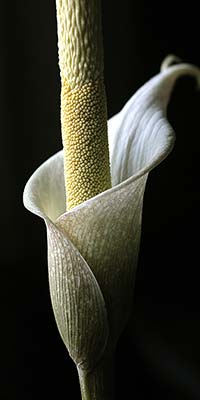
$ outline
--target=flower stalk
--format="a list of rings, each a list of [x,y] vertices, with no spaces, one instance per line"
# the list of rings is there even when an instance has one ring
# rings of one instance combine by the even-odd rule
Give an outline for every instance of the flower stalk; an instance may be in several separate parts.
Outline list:
[[[107,110],[105,89],[103,79],[103,52],[100,4],[100,0],[78,0],[74,1],[66,0],[57,0],[58,39],[59,55],[59,60],[61,75],[61,114],[62,136],[64,151],[64,161],[65,183],[67,198],[67,209],[69,210],[77,205],[111,187],[111,181],[109,165],[108,137],[107,132]]]
[[[82,370],[78,368],[78,373],[81,391],[82,400],[112,400],[114,397],[114,359],[113,354],[111,355],[104,356],[98,364],[93,370],[89,372]]]

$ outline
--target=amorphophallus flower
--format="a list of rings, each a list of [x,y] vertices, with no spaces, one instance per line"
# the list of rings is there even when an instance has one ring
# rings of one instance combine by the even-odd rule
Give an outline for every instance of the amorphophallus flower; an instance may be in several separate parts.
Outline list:
[[[37,169],[27,183],[24,193],[24,205],[32,212],[42,218],[46,222],[48,243],[48,264],[50,291],[55,317],[60,334],[68,350],[78,369],[82,395],[82,399],[108,399],[112,396],[109,387],[109,370],[115,348],[120,335],[126,325],[132,309],[133,291],[140,240],[143,197],[148,174],[155,167],[167,156],[172,149],[175,137],[173,130],[166,118],[166,109],[174,83],[180,76],[189,74],[199,80],[200,72],[195,66],[184,64],[169,66],[167,60],[163,65],[162,71],[137,91],[120,112],[108,121],[108,132],[109,154],[104,141],[99,155],[97,146],[93,154],[90,148],[93,144],[90,131],[94,132],[94,143],[99,134],[104,135],[99,127],[105,126],[105,115],[99,117],[99,105],[104,103],[102,82],[98,74],[92,79],[92,70],[89,81],[79,81],[80,75],[72,74],[72,68],[78,69],[73,56],[73,46],[69,47],[67,57],[61,40],[60,49],[60,60],[62,83],[62,122],[64,132],[68,130],[68,136],[63,139],[64,145],[68,146],[69,160],[62,150],[49,159]],[[76,24],[72,8],[72,1],[58,1],[58,15],[61,20],[59,34],[64,36],[64,42],[71,40]],[[84,184],[86,168],[86,182],[91,188],[96,187],[95,179],[100,180],[102,189],[98,194],[88,195],[88,199],[80,201],[79,195]],[[70,191],[70,207],[65,208],[68,201],[65,190],[66,173],[64,173],[64,164],[72,180],[68,183],[73,193],[78,191],[78,199],[75,205]],[[108,153],[110,157],[111,185],[109,175],[105,173],[101,180],[99,164],[107,164]],[[84,79],[85,65],[79,44],[78,65]],[[75,184],[71,175],[71,165],[75,172],[81,174],[81,185]],[[68,13],[68,21],[74,21],[67,29],[71,32],[66,33],[62,16]],[[78,158],[84,153],[85,158],[82,165],[78,167],[76,157],[78,147]],[[95,35],[84,35],[84,45]],[[87,51],[87,60],[95,59],[93,50],[92,56]],[[89,28],[90,12],[85,14]],[[63,60],[66,56],[69,62],[66,66]],[[91,104],[95,107],[94,115],[90,108]],[[75,45],[79,43],[75,32]],[[85,26],[83,21],[81,26],[85,33]],[[96,52],[97,62],[100,54]],[[103,114],[104,104],[100,109]],[[84,144],[81,149],[82,136]],[[76,16],[81,12],[79,7]],[[92,168],[94,163],[96,170]]]

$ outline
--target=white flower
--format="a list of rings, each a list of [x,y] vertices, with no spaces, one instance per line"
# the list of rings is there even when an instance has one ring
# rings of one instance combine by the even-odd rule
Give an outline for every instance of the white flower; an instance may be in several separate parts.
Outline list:
[[[199,79],[200,71],[192,65],[181,64],[166,68],[146,84],[130,99],[121,112],[108,121],[108,127],[112,188],[94,197],[69,211],[65,212],[66,205],[63,166],[63,151],[57,153],[38,168],[27,183],[24,193],[24,204],[31,211],[44,219],[47,227],[49,278],[51,298],[55,316],[61,336],[71,356],[80,369],[92,370],[104,352],[113,349],[128,320],[132,307],[133,293],[140,239],[143,197],[148,173],[164,159],[172,149],[175,137],[174,133],[166,118],[166,110],[171,91],[177,78],[186,74],[192,75]]]

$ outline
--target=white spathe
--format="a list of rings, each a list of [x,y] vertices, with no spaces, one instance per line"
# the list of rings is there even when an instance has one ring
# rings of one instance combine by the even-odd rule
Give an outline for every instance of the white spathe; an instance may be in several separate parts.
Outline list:
[[[177,79],[183,75],[192,75],[199,81],[200,75],[199,69],[189,64],[181,64],[166,68],[142,87],[127,103],[122,111],[108,121],[108,127],[112,188],[94,197],[65,213],[65,192],[62,151],[56,154],[39,167],[29,180],[24,190],[24,203],[27,209],[43,218],[47,225],[49,279],[52,304],[59,331],[72,358],[79,367],[88,370],[93,368],[106,349],[114,348],[118,339],[126,324],[132,308],[133,289],[136,270],[140,239],[143,196],[148,173],[168,155],[174,145],[175,135],[166,118],[166,111],[171,91]]]

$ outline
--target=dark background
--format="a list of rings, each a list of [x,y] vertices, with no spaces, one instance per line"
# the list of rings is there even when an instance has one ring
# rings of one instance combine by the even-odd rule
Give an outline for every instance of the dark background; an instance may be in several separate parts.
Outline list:
[[[76,370],[66,351],[58,333],[54,320],[49,297],[46,254],[46,234],[43,222],[25,210],[22,204],[22,194],[25,183],[33,171],[46,159],[61,148],[59,109],[60,82],[57,61],[57,42],[54,0],[21,0],[9,2],[2,0],[0,8],[0,97],[1,155],[0,160],[1,182],[1,302],[1,374],[0,399],[40,400],[47,399],[80,399]],[[200,141],[199,96],[191,79],[187,78],[179,80],[173,93],[167,114],[177,136],[176,147],[167,160],[150,174],[145,195],[141,248],[135,292],[135,307],[132,321],[119,344],[116,361],[117,387],[117,399],[126,398],[137,400],[150,399],[195,400],[200,398],[200,344],[199,241],[199,171]],[[133,92],[158,72],[161,61],[169,53],[175,53],[184,60],[200,66],[199,39],[199,16],[197,2],[159,1],[139,0],[105,1],[103,3],[103,20],[105,55],[105,79],[107,91],[109,116],[117,113]]]

